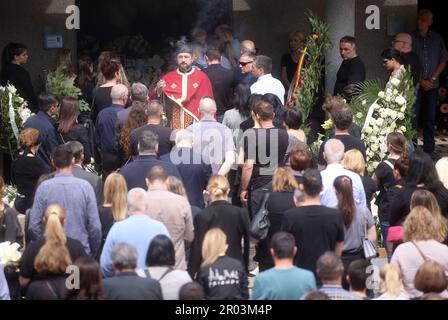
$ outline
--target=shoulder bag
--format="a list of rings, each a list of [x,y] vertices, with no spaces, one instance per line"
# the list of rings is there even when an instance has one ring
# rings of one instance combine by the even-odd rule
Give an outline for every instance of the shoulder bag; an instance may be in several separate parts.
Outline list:
[[[252,237],[257,240],[262,240],[266,238],[270,227],[270,222],[268,216],[267,204],[270,193],[266,193],[261,204],[260,208],[251,221],[249,227],[249,232]]]
[[[367,208],[365,208],[364,211],[364,221],[365,219],[364,226],[364,231],[365,229],[364,237],[362,242],[363,246],[363,251],[365,259],[370,260],[379,256],[377,245],[372,241],[368,239],[367,232]]]

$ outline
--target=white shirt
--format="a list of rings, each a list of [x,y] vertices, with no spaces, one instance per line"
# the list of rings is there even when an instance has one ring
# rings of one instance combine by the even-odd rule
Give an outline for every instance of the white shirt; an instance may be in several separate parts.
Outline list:
[[[340,176],[344,175],[349,177],[352,181],[353,185],[353,193],[355,202],[357,206],[366,207],[366,198],[364,189],[363,184],[361,178],[358,174],[343,168],[341,164],[329,164],[326,169],[321,172],[323,187],[320,197],[322,205],[333,208],[337,208],[338,202],[333,184],[335,179]]]
[[[273,78],[271,74],[265,74],[267,75],[260,76],[257,81],[250,88],[252,94],[260,94],[265,95],[263,94],[271,93],[275,95],[279,98],[283,105],[284,105],[285,88],[281,82],[277,79]]]

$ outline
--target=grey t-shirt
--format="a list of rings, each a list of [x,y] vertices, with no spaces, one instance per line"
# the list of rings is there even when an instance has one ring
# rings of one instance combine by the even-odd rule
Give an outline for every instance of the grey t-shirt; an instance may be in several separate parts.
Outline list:
[[[347,251],[350,252],[358,250],[356,249],[361,249],[362,244],[365,234],[365,224],[367,219],[367,230],[375,224],[373,216],[371,212],[365,207],[360,206],[356,206],[356,210],[355,215],[351,224],[348,228],[344,225],[345,234],[343,252]]]

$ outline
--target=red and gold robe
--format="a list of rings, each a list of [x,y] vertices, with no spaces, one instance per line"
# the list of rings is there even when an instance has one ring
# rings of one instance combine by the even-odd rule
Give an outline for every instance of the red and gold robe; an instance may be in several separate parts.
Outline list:
[[[188,73],[184,74],[175,69],[161,78],[167,83],[164,91],[165,95],[172,101],[172,113],[171,126],[173,130],[178,129],[185,129],[196,121],[199,121],[199,103],[201,99],[206,96],[213,97],[213,90],[209,79],[205,73],[195,68],[194,68]]]

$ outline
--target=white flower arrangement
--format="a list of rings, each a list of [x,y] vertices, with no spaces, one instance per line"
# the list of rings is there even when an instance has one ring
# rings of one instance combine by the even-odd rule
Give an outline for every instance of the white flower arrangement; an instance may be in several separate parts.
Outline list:
[[[0,243],[0,264],[5,265],[3,266],[9,265],[13,265],[17,266],[22,255],[23,254],[19,251],[20,245],[21,244],[8,242],[7,240],[7,242]]]
[[[12,85],[9,84],[4,87],[0,86],[0,90],[1,128],[0,132],[1,138],[1,146],[10,153],[12,154],[17,150],[20,131],[23,130],[23,126],[27,119],[32,115],[31,111],[27,108],[28,104],[18,93],[16,88]]]
[[[412,127],[412,107],[415,101],[415,91],[413,85],[411,72],[403,67],[400,72],[398,78],[392,78],[386,86],[386,89],[382,92],[380,83],[371,81],[360,85],[358,88],[359,95],[354,99],[350,105],[355,115],[354,120],[362,129],[362,139],[366,145],[366,169],[368,174],[371,175],[381,161],[387,157],[387,137],[389,133],[398,132],[403,133],[409,141],[414,137],[415,133]],[[364,101],[371,107],[366,109]],[[362,117],[357,116],[359,112],[364,113]]]

